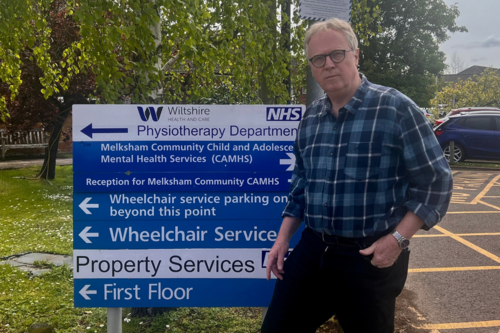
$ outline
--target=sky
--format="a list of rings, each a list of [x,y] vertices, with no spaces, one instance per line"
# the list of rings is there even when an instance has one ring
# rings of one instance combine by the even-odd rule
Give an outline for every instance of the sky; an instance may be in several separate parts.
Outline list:
[[[457,2],[460,14],[456,21],[458,26],[466,26],[469,32],[465,33],[449,33],[450,39],[440,45],[440,49],[446,53],[448,63],[455,51],[467,68],[474,65],[482,66],[500,68],[500,0],[444,0],[447,5],[451,5]]]

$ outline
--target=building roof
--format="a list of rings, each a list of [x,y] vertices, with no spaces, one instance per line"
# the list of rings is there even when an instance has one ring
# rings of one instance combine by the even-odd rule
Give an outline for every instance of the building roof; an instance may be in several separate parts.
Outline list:
[[[480,66],[472,66],[456,74],[447,74],[443,75],[444,81],[447,82],[457,82],[459,79],[464,81],[470,78],[473,79],[474,75],[479,75],[483,73],[486,69],[490,68],[496,70],[499,75],[500,75],[500,69],[490,67]]]

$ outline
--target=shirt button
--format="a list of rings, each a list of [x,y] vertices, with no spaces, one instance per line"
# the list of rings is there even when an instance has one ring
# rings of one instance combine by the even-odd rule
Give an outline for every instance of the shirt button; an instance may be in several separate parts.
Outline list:
[[[338,128],[336,126],[332,129],[336,130]]]
[[[333,156],[333,152],[332,153],[331,151],[330,156]]]
[[[329,179],[331,178],[326,178],[327,181],[331,180]]]
[[[327,203],[325,203],[324,205],[326,208],[327,204]]]

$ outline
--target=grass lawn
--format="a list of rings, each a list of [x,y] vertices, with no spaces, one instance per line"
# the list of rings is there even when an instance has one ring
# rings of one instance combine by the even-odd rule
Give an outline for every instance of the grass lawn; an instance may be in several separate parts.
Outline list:
[[[13,170],[0,170],[0,259],[16,254],[30,252],[42,252],[72,255],[73,239],[72,214],[72,166],[62,166],[56,168],[56,179],[50,182],[33,179],[40,167],[35,167]],[[73,283],[72,270],[66,266],[53,268],[50,272],[37,277],[7,265],[0,265],[0,333],[13,332],[27,332],[28,327],[34,323],[47,323],[53,325],[57,332],[106,332],[106,308],[73,308]],[[123,309],[123,333],[204,332],[244,332],[255,333],[259,331],[261,318],[261,308],[181,308],[153,317],[130,318],[130,309]]]

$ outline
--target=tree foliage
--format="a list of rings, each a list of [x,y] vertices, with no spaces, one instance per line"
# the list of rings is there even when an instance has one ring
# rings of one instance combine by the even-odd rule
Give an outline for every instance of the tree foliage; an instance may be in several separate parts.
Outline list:
[[[43,17],[43,13],[50,7],[50,1],[37,1],[22,0],[18,1],[0,1],[0,80],[7,86],[9,91],[8,95],[4,95],[0,96],[0,118],[4,121],[7,114],[6,104],[8,98],[15,99],[19,92],[19,88],[22,84],[21,73],[21,68],[22,62],[21,57],[21,53],[27,47],[31,49],[35,59],[34,60],[44,73],[40,80],[42,84],[47,81],[51,81],[54,75],[49,57],[45,56],[49,44],[50,30],[47,25],[47,20]]]
[[[372,82],[396,88],[410,97],[418,104],[422,106],[429,106],[429,103],[435,92],[434,84],[436,75],[440,74],[445,68],[445,54],[439,50],[439,44],[449,39],[447,32],[463,32],[467,31],[465,27],[457,26],[455,20],[460,15],[457,5],[448,6],[441,0],[375,0],[367,2],[370,7],[378,7],[380,11],[380,25],[371,22],[367,30],[378,32],[374,35],[369,35],[365,40],[361,39],[360,54],[360,69],[367,77]]]
[[[19,54],[20,86],[15,94],[10,94],[13,86],[5,82],[0,82],[0,93],[10,116],[5,121],[8,130],[14,133],[18,130],[28,130],[40,124],[46,131],[51,133],[43,167],[39,176],[46,178],[53,178],[55,174],[55,160],[61,136],[69,140],[69,133],[62,130],[64,122],[69,115],[73,104],[78,103],[88,103],[88,96],[96,91],[94,76],[92,71],[76,73],[70,76],[68,74],[69,68],[57,68],[63,60],[62,52],[79,39],[78,28],[72,18],[67,16],[66,1],[58,0],[50,3],[47,8],[40,6],[36,8],[37,14],[43,18],[45,29],[50,32],[50,37],[46,41],[48,46],[44,46],[43,60],[46,66],[40,66],[42,56],[37,48],[41,42],[35,39],[33,44],[26,42]],[[47,72],[44,68],[48,66],[52,69],[56,68],[57,76],[52,87],[53,93],[47,93]],[[64,77],[66,81],[60,79]]]
[[[495,69],[489,68],[484,71],[481,75],[475,75],[473,79],[459,80],[455,83],[449,83],[438,92],[432,102],[433,105],[437,107],[440,104],[448,104],[448,110],[453,108],[470,107],[500,107],[500,75]]]
[[[284,38],[278,33],[280,24],[292,18],[269,16],[279,4],[254,0],[246,0],[235,2],[208,0],[122,0],[118,1],[96,0],[92,1],[70,0],[18,0],[0,3],[0,115],[10,129],[31,127],[37,121],[54,128],[51,146],[57,147],[59,128],[64,120],[60,111],[68,111],[74,102],[82,103],[91,98],[100,103],[120,103],[129,98],[133,103],[157,102],[162,103],[193,103],[212,96],[221,84],[230,91],[229,102],[247,101],[258,103],[259,84],[264,77],[270,89],[266,92],[277,103],[285,103],[288,94],[283,79],[288,73],[288,65],[293,53],[283,49]],[[292,29],[292,49],[296,51],[305,27],[294,13],[295,24]],[[55,18],[66,21],[66,30],[55,30]],[[151,100],[152,91],[164,92],[159,99]],[[79,99],[71,98],[75,92],[75,81]],[[71,34],[70,38],[61,35],[66,31]]]
[[[284,80],[289,74],[288,65],[292,59],[296,62],[303,63],[302,41],[307,23],[298,18],[298,6],[290,18],[286,16],[278,17],[277,8],[284,5],[285,1],[267,2],[250,0],[234,2],[209,0],[204,2],[205,11],[198,13],[194,10],[188,12],[181,6],[170,5],[165,12],[167,18],[163,24],[162,33],[165,40],[163,53],[165,58],[180,54],[178,62],[167,71],[164,87],[164,101],[170,103],[195,103],[202,99],[210,98],[218,88],[220,83],[231,92],[229,102],[235,103],[249,98],[256,102],[264,102],[285,103],[288,96]],[[287,37],[280,34],[280,27],[291,20],[293,23],[291,29],[291,53],[284,48]],[[258,94],[264,81],[266,85],[265,94]],[[297,81],[293,75],[292,80],[296,85]],[[197,26],[193,28],[193,18]],[[297,7],[299,1],[293,1]],[[186,26],[191,28],[186,31]]]
[[[19,69],[20,77],[15,79],[21,83],[15,95],[10,93],[12,88],[6,81],[0,82],[0,94],[4,100],[11,116],[6,121],[8,128],[15,130],[31,129],[37,124],[41,124],[47,131],[51,131],[55,120],[60,111],[70,108],[73,103],[77,102],[82,103],[86,102],[86,97],[95,91],[94,76],[92,71],[72,75],[72,79],[67,81],[66,85],[58,84],[54,85],[53,89],[58,95],[51,94],[47,95],[45,75],[47,74],[42,67],[37,59],[37,44],[26,43],[19,53]],[[62,0],[51,2],[48,8],[39,8],[44,18],[46,29],[51,32],[47,50],[44,54],[44,61],[49,60],[48,66],[54,68],[62,59],[61,51],[70,47],[73,42],[79,39],[78,30],[73,20],[66,15],[65,6],[66,2]],[[66,76],[67,69],[61,68],[58,76]],[[60,79],[56,77],[56,83],[61,83]]]
[[[64,121],[59,115],[59,111],[71,107],[72,103],[93,100],[99,103],[122,103],[129,100],[133,103],[200,103],[217,95],[217,90],[223,88],[225,100],[229,103],[286,103],[289,98],[285,79],[289,74],[291,62],[296,64],[292,78],[292,86],[296,88],[305,86],[305,59],[302,43],[308,22],[298,17],[299,0],[292,0],[295,9],[291,17],[277,10],[285,5],[286,0],[263,1],[259,0],[226,1],[222,0],[66,0],[17,0],[0,2],[0,117],[4,122],[11,112],[13,117],[6,124],[11,127],[36,106],[40,116],[29,118],[46,124]],[[354,0],[353,17],[356,21],[355,30],[364,41],[374,35],[370,25],[379,14],[378,7],[367,7],[368,0]],[[291,51],[284,47],[288,37],[280,32],[283,25],[291,22]],[[66,28],[57,30],[56,17],[60,22],[65,21]],[[65,106],[59,102],[64,96]],[[27,122],[23,125],[27,128],[32,124]]]
[[[73,76],[90,71],[94,73],[101,103],[118,103],[125,95],[135,103],[148,102],[151,91],[164,89],[163,99],[158,102],[173,103],[190,103],[211,95],[214,81],[236,88],[235,99],[240,95],[256,94],[259,88],[258,75],[264,75],[269,82],[270,93],[277,102],[285,102],[287,93],[282,79],[288,74],[288,64],[292,57],[299,56],[305,24],[299,20],[296,9],[292,18],[267,15],[281,4],[256,0],[246,0],[234,2],[214,0],[128,0],[112,1],[100,0],[90,1],[70,0],[65,3],[65,14],[76,22],[80,37],[66,48],[61,50],[57,62],[50,53],[52,31],[47,25],[47,12],[55,0],[20,0],[9,2],[3,2],[0,6],[0,79],[10,87],[10,93],[2,96],[0,107],[3,116],[7,115],[6,99],[15,99],[21,85],[21,52],[27,48],[33,48],[33,60],[44,74],[39,78],[42,85],[41,92],[45,98],[59,94],[67,88]],[[292,32],[292,52],[283,49],[284,37],[278,33],[280,24],[293,19]],[[158,41],[152,33],[152,27],[161,23],[161,34]]]
[[[358,38],[360,45],[368,46],[370,43],[370,39],[372,38],[382,31],[380,24],[380,18],[381,11],[379,5],[375,1],[377,0],[352,0],[351,24],[355,33]]]

